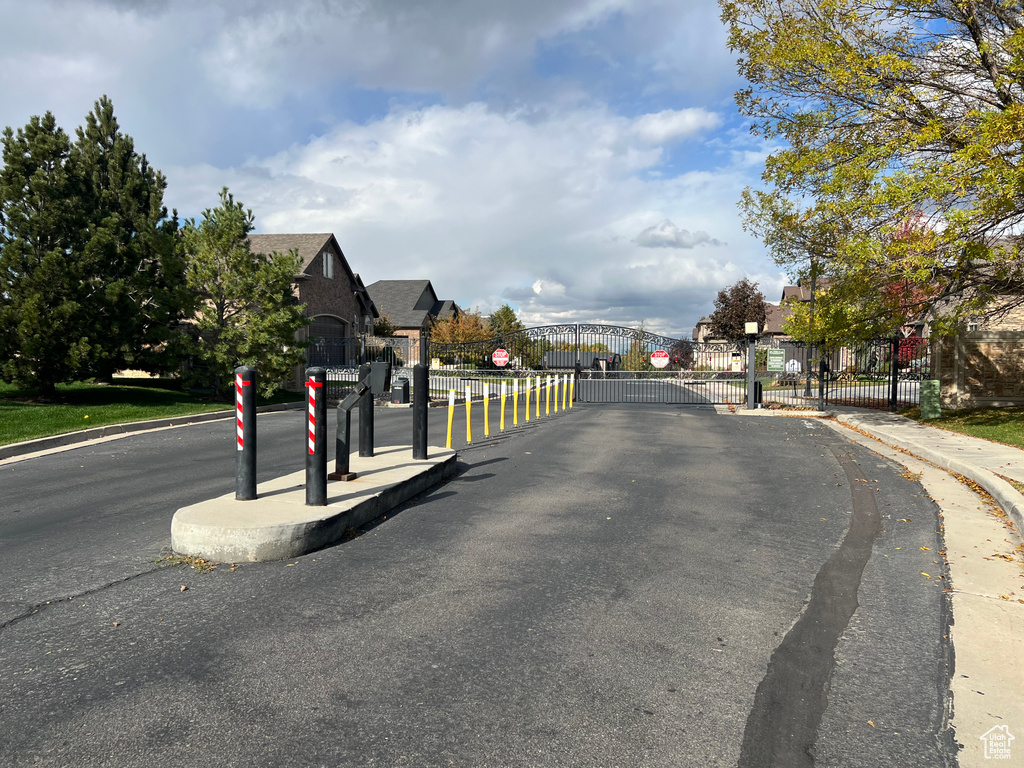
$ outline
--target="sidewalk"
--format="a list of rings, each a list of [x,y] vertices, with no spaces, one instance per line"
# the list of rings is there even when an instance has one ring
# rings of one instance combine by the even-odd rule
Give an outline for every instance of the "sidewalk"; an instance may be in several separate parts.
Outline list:
[[[840,422],[973,481],[982,487],[1012,519],[1019,534],[1024,534],[1024,497],[1005,478],[1024,484],[1024,450],[923,424],[893,413],[848,407],[830,409],[827,413]]]

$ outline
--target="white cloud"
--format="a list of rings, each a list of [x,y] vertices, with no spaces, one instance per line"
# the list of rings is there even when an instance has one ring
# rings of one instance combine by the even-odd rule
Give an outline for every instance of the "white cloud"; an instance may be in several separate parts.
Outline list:
[[[686,333],[721,288],[760,268],[761,250],[740,229],[734,206],[740,189],[752,181],[747,170],[726,167],[716,172],[692,172],[665,179],[645,175],[663,162],[662,151],[640,139],[629,121],[600,106],[502,113],[475,102],[462,107],[399,108],[369,125],[343,124],[326,135],[226,172],[209,166],[170,168],[170,203],[192,212],[215,202],[215,191],[225,184],[255,212],[260,231],[334,231],[352,265],[367,282],[384,278],[430,278],[441,295],[489,312],[506,300],[520,307],[527,322],[603,319],[628,324],[656,318],[665,332]],[[638,248],[637,230],[672,241],[676,248]],[[689,255],[679,246],[722,245],[706,231],[725,236],[732,245]],[[676,228],[667,216],[685,215],[695,234]]]
[[[691,249],[699,245],[706,244],[714,246],[720,246],[724,244],[711,237],[707,232],[698,231],[691,234],[688,230],[678,228],[670,220],[666,219],[645,229],[634,238],[633,242],[642,247],[651,248],[663,247]]]
[[[260,231],[333,231],[363,279],[429,277],[444,297],[488,311],[507,300],[518,304],[528,322],[603,320],[683,333],[709,308],[716,291],[745,275],[766,285],[780,279],[738,224],[735,203],[743,186],[756,183],[765,149],[738,135],[730,98],[736,75],[715,0],[522,0],[514,4],[468,0],[296,0],[288,5],[266,0],[0,0],[0,28],[15,30],[0,52],[0,125],[18,126],[49,108],[71,133],[101,94],[111,95],[122,127],[169,179],[167,203],[190,216],[213,204],[222,185],[255,211]]]
[[[718,114],[709,112],[702,108],[690,108],[681,110],[665,110],[655,114],[644,115],[635,121],[634,130],[642,140],[656,144],[660,144],[693,136],[718,127],[722,121]]]

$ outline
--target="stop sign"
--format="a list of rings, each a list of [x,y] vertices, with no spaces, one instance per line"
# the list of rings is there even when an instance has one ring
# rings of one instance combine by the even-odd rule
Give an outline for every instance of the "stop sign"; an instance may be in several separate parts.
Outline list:
[[[492,357],[494,364],[500,367],[503,367],[507,365],[509,361],[509,353],[505,350],[499,348],[493,352]]]
[[[667,366],[669,362],[669,356],[667,352],[663,350],[655,350],[651,356],[651,363],[657,368],[663,368]]]

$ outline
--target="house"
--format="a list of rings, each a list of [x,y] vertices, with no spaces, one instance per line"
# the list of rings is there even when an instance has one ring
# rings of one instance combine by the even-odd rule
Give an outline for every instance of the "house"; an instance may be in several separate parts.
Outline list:
[[[269,254],[275,252],[286,253],[295,249],[301,260],[300,268],[294,279],[294,291],[298,302],[305,305],[305,315],[313,320],[310,325],[300,331],[297,340],[313,342],[307,350],[307,359],[310,365],[347,365],[358,362],[360,353],[360,335],[372,332],[373,322],[380,315],[358,275],[352,271],[333,233],[309,233],[305,234],[269,234],[249,235],[249,245],[254,253]],[[296,370],[297,380],[301,380],[302,370]]]
[[[379,280],[366,287],[369,297],[380,313],[388,318],[395,329],[395,336],[407,338],[410,349],[409,359],[415,357],[411,350],[418,350],[420,340],[425,336],[433,320],[443,320],[462,313],[453,300],[440,300],[429,280]]]
[[[300,272],[295,275],[295,287],[297,300],[306,306],[305,313],[313,321],[303,332],[303,340],[321,338],[355,338],[372,330],[373,320],[380,316],[359,276],[352,271],[334,235],[330,233],[311,233],[307,234],[269,234],[251,235],[249,241],[251,250],[255,253],[269,254],[276,251],[283,253],[296,250],[301,260]]]

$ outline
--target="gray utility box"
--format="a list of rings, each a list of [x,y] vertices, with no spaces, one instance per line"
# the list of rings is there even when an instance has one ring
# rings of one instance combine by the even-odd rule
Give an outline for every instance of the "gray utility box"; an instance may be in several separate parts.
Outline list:
[[[408,404],[410,401],[410,387],[409,380],[404,377],[399,377],[394,382],[392,388],[392,397],[391,402],[394,404]]]

